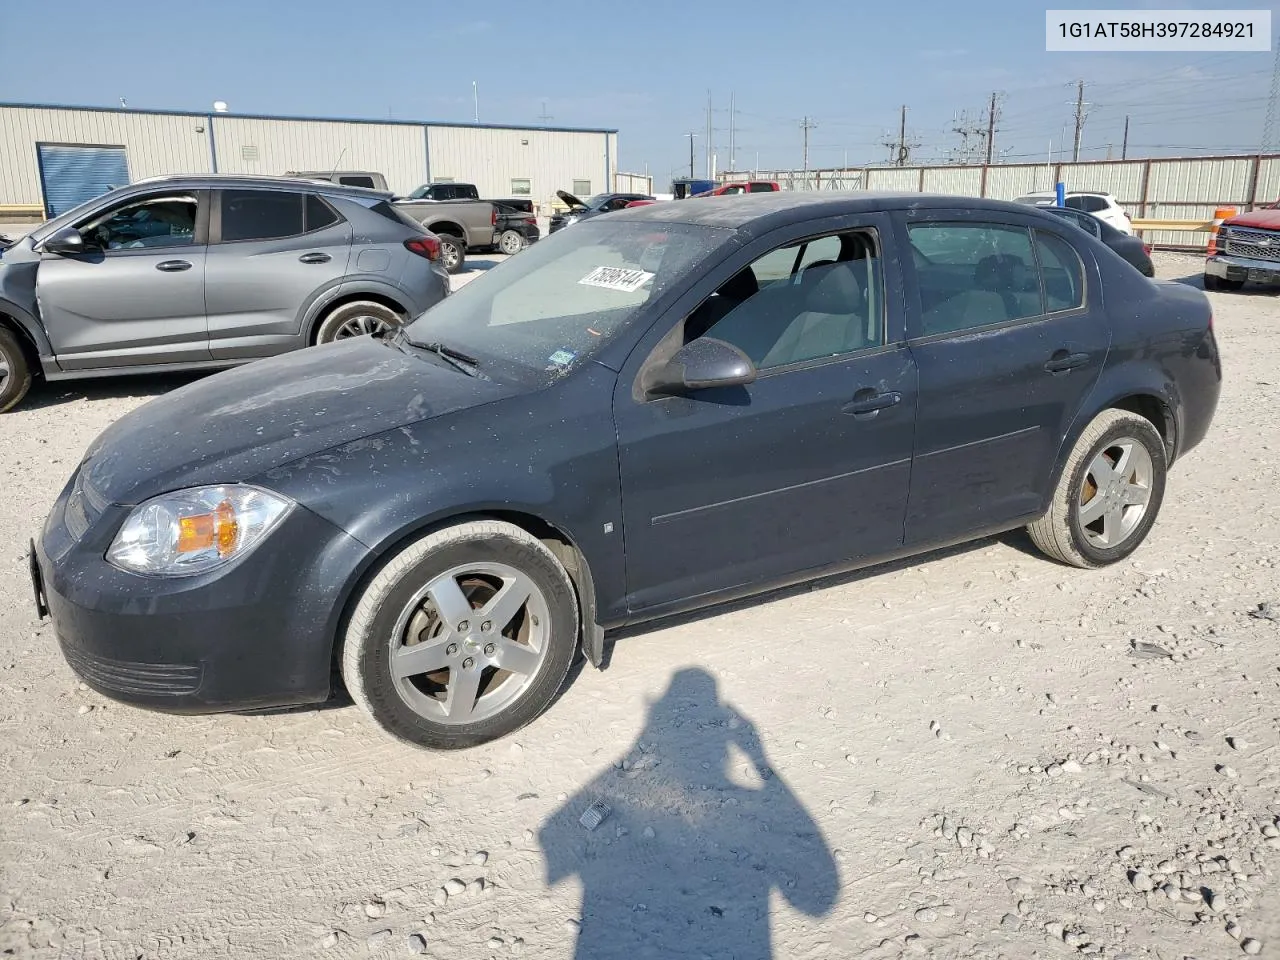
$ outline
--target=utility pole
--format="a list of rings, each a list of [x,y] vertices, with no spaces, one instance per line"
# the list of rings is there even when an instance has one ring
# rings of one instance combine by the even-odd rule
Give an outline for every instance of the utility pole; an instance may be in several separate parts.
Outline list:
[[[730,98],[729,113],[729,169],[736,172],[735,114],[735,99],[734,94],[731,90]]]
[[[685,135],[689,138],[689,176],[692,180],[695,174],[694,169],[695,162],[694,149],[694,140],[697,135],[694,131]]]
[[[803,170],[807,174],[808,166],[808,156],[809,130],[816,127],[816,123],[811,122],[809,117],[805,116],[800,124],[803,136]]]
[[[708,89],[707,118],[706,149],[706,175],[707,179],[713,179],[712,164],[713,146],[712,142],[713,130],[712,94]]]
[[[991,165],[994,153],[994,137],[996,130],[996,125],[999,109],[999,102],[1001,95],[997,92],[993,92],[990,99],[986,137],[986,165]]]
[[[897,153],[895,160],[897,166],[905,166],[907,152],[906,147],[906,122],[907,106],[903,105],[900,111],[900,124]]]
[[[1129,129],[1129,116],[1126,114],[1124,124],[1124,130],[1122,144],[1122,151],[1121,160],[1127,159],[1127,148]]]
[[[1073,162],[1079,162],[1081,147],[1083,127],[1086,115],[1085,110],[1084,91],[1085,81],[1079,80],[1077,84],[1077,97],[1075,113],[1075,125],[1073,155]]]

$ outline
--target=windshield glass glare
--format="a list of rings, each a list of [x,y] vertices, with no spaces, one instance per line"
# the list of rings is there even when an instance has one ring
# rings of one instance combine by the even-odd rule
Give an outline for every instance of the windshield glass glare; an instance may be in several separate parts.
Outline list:
[[[436,343],[475,358],[486,375],[532,386],[546,385],[593,356],[643,310],[644,306],[692,271],[729,235],[728,231],[680,224],[618,221],[602,223],[587,221],[568,231],[549,237],[461,288],[405,327],[409,342],[420,345]]]

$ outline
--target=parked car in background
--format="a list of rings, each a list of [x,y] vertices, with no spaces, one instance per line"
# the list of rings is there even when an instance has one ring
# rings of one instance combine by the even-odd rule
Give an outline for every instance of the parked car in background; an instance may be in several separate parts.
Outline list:
[[[495,231],[498,220],[498,212],[494,202],[464,199],[451,200],[407,199],[394,201],[395,208],[420,223],[439,237],[442,244],[442,257],[446,270],[454,275],[465,267],[465,256],[468,251],[492,249],[498,240]]]
[[[1025,526],[1049,558],[1080,568],[1120,563],[1142,544],[1162,507],[1167,469],[1206,437],[1220,393],[1221,369],[1206,295],[1184,284],[1150,284],[1080,229],[1025,206],[966,197],[819,192],[657,205],[585,222],[478,278],[386,340],[363,338],[264,361],[180,388],[124,415],[95,440],[53,506],[30,563],[38,613],[49,615],[65,658],[92,689],[139,705],[188,713],[324,701],[336,661],[349,694],[386,733],[413,744],[442,749],[474,746],[523,727],[551,703],[579,653],[600,667],[606,630]]]
[[[569,209],[565,212],[554,213],[550,219],[549,233],[554,233],[572,224],[595,217],[601,214],[623,209],[628,203],[638,200],[653,200],[653,196],[633,193],[606,193],[598,194],[584,201],[562,190],[557,190],[556,195]]]
[[[672,181],[671,188],[673,199],[684,199],[713,190],[718,185],[714,179],[679,178]]]
[[[501,203],[495,203],[499,210],[495,231],[495,246],[502,253],[512,255],[521,251],[526,247],[540,238],[540,230],[536,219],[532,214],[510,208],[504,208]]]
[[[450,292],[439,239],[390,204],[391,194],[300,179],[208,175],[156,178],[118,188],[37,227],[0,256],[0,412],[18,404],[36,374],[49,380],[225,367],[319,343],[369,334],[384,335],[441,300]]]
[[[477,187],[473,184],[448,181],[423,184],[413,190],[403,199],[416,200],[450,201],[459,200],[479,200],[480,196]]]
[[[285,177],[324,181],[346,186],[362,187],[382,191],[388,191],[387,180],[382,173],[371,171],[307,171],[303,172],[291,171],[284,174]]]
[[[1216,235],[1211,235],[1204,270],[1204,285],[1206,290],[1238,290],[1249,280],[1271,284],[1280,282],[1280,202],[1224,220]]]
[[[1046,206],[1041,208],[1046,212],[1057,216],[1074,224],[1100,240],[1137,269],[1143,276],[1154,277],[1154,267],[1150,256],[1151,246],[1137,236],[1121,232],[1093,215],[1067,207]]]
[[[1104,192],[1084,191],[1068,191],[1065,195],[1065,204],[1067,208],[1079,210],[1094,216],[1123,233],[1133,234],[1133,228],[1129,216],[1113,195]],[[1052,206],[1056,204],[1056,193],[1052,191],[1042,191],[1031,193],[1018,198],[1016,202],[1039,206]]]
[[[781,189],[779,183],[772,181],[766,181],[753,180],[724,183],[709,191],[697,194],[694,196],[710,196],[739,195],[748,193],[777,192]]]
[[[653,199],[645,199],[641,200],[635,200],[629,201],[625,204],[624,209],[628,209],[638,207],[650,205],[659,201]]]

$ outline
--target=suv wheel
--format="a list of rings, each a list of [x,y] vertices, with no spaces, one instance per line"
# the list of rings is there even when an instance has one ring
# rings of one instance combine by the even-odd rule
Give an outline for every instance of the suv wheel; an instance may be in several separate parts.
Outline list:
[[[32,374],[27,357],[16,335],[9,329],[0,326],[0,413],[10,410],[20,402],[28,391],[32,382]]]
[[[315,342],[321,344],[361,336],[384,336],[401,326],[403,322],[402,316],[387,306],[373,301],[354,301],[335,308],[327,314],[317,330]]]
[[[579,614],[575,590],[563,566],[543,543],[516,525],[484,519],[447,527],[426,535],[391,557],[359,596],[342,641],[341,672],[347,691],[385,733],[408,743],[434,749],[463,749],[509,734],[533,720],[551,703],[567,674],[578,646]]]

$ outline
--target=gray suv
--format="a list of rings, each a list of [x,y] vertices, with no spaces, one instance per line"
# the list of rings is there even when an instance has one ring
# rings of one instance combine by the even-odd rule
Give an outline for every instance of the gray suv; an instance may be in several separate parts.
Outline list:
[[[207,175],[157,178],[116,189],[42,225],[0,254],[0,413],[19,403],[37,372],[49,380],[224,367],[344,337],[384,333],[440,301],[450,291],[438,238],[397,209],[387,192],[282,178]]]

